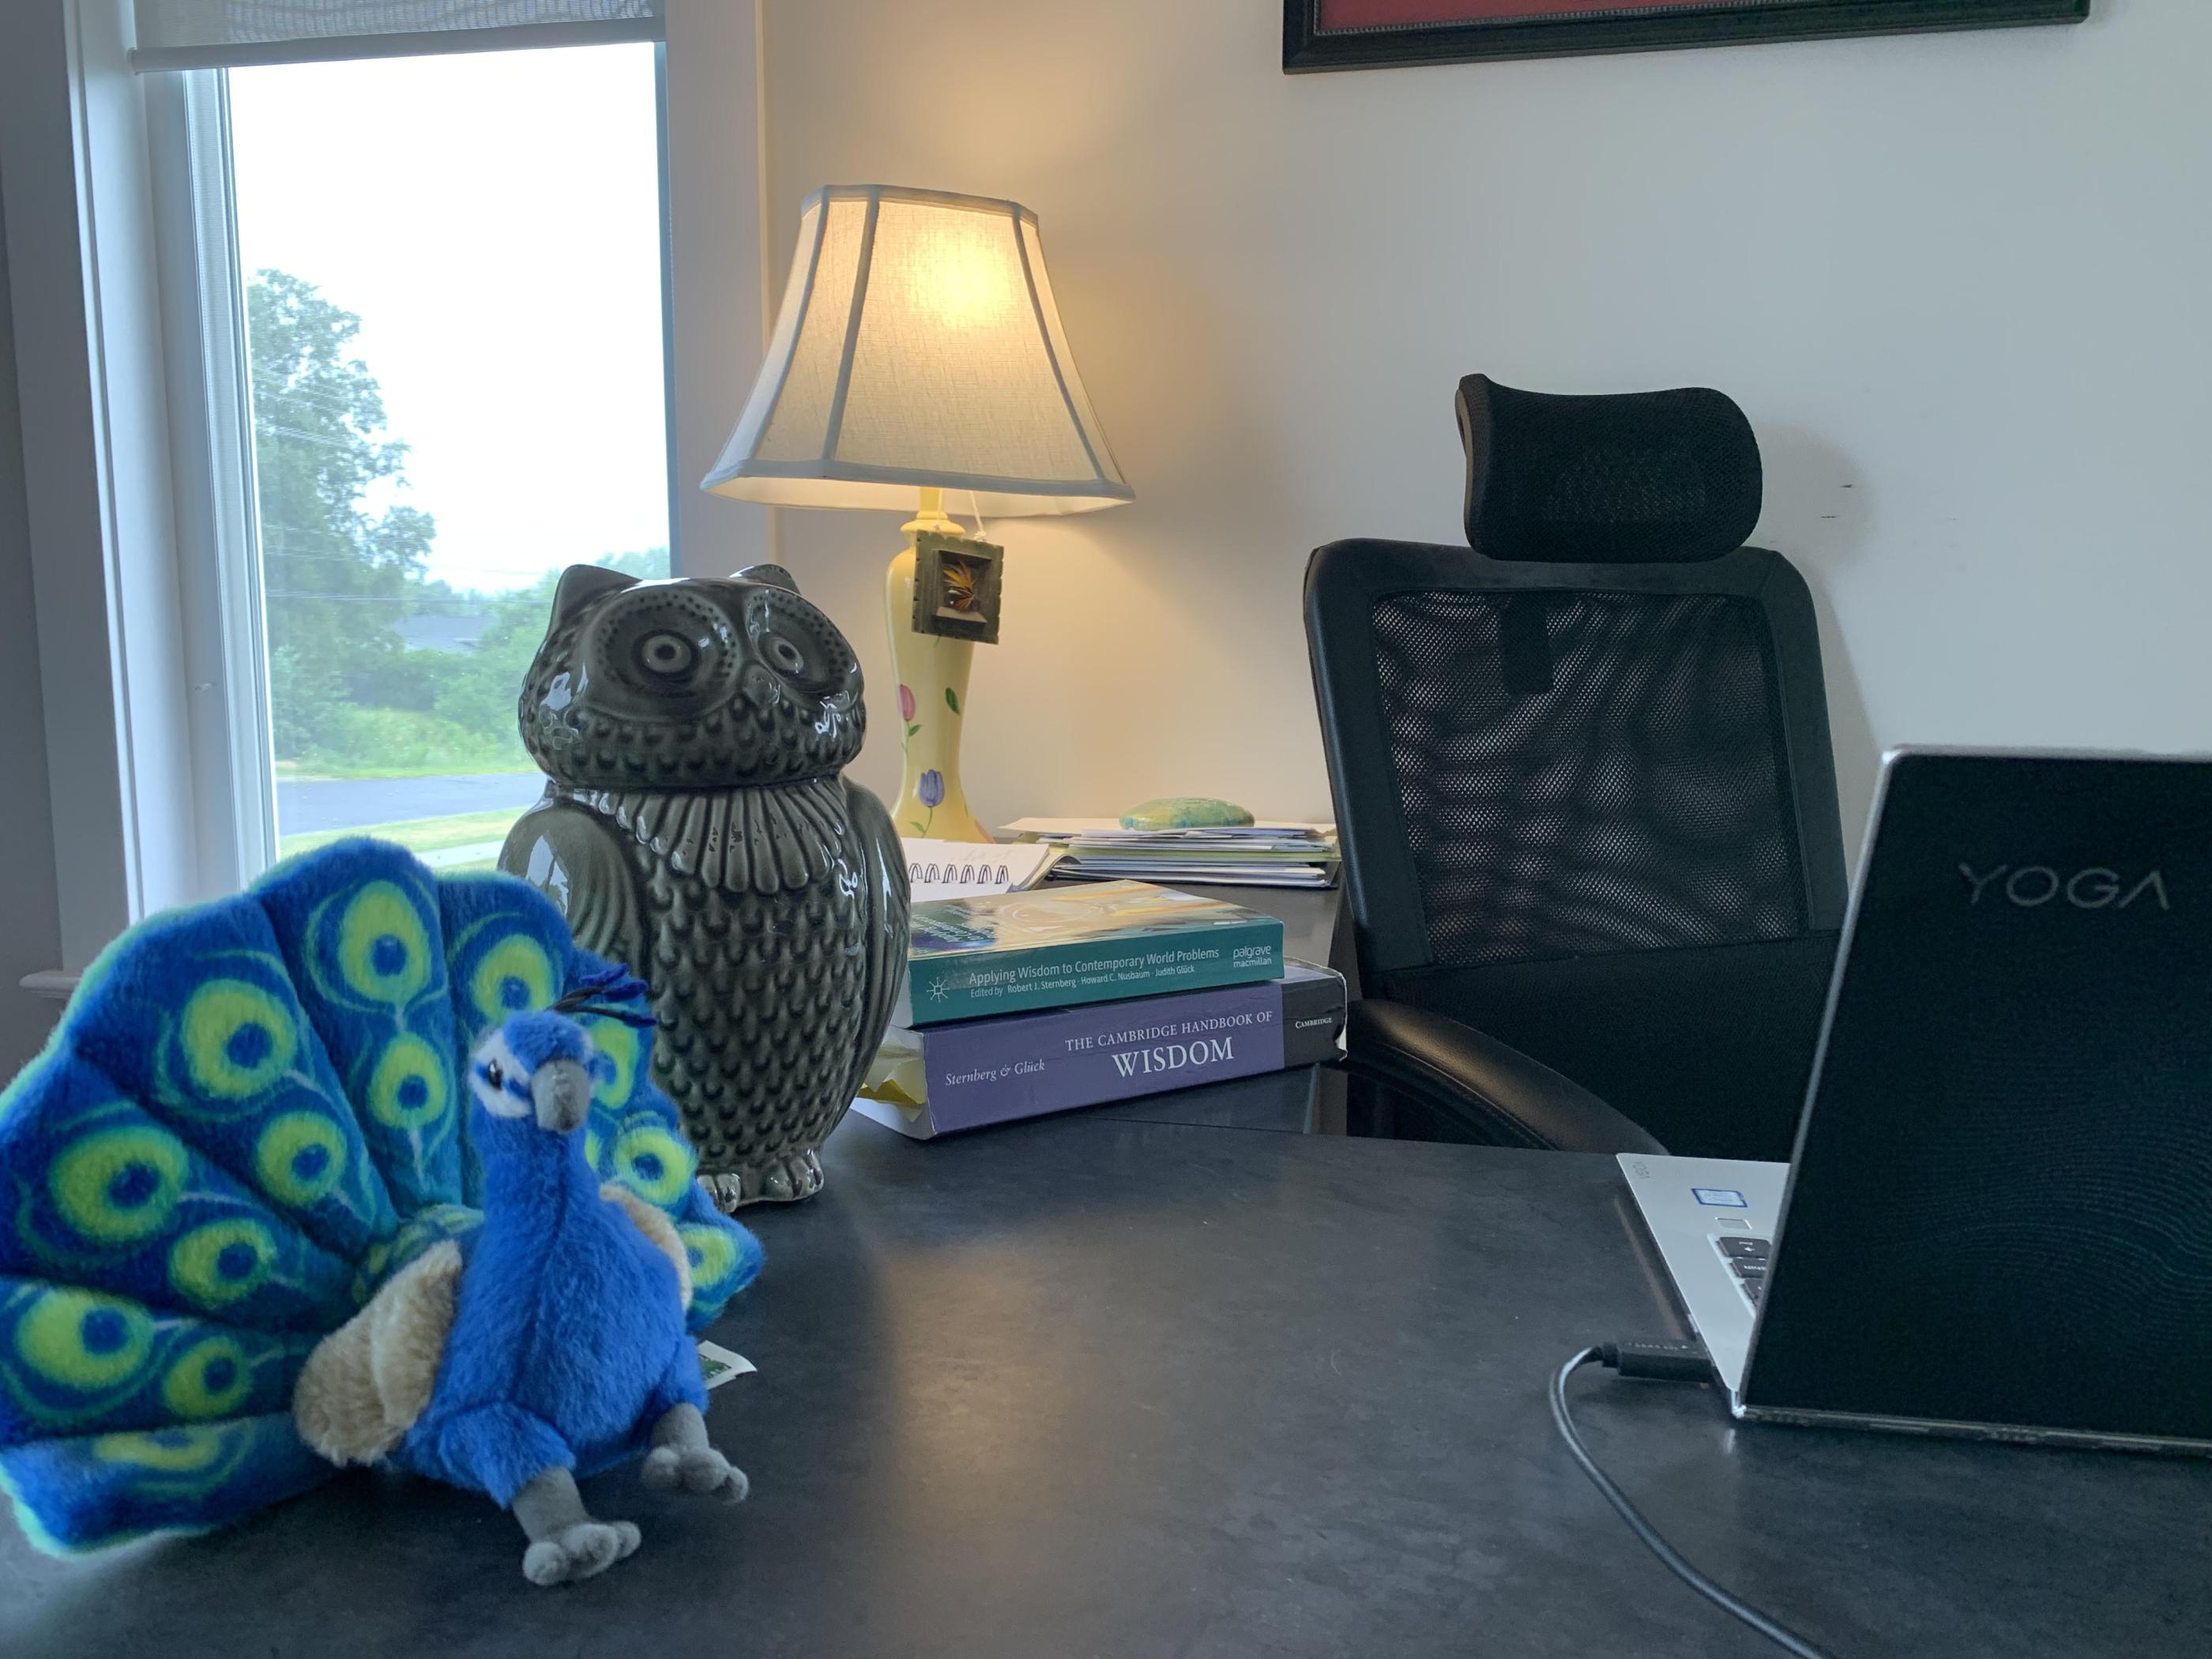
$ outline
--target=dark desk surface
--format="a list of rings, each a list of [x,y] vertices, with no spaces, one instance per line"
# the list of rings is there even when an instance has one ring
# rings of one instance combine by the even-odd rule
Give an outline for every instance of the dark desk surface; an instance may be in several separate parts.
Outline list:
[[[767,1273],[714,1334],[762,1367],[712,1396],[714,1436],[752,1474],[752,1500],[732,1511],[647,1496],[626,1471],[587,1484],[594,1509],[642,1522],[641,1553],[591,1584],[550,1592],[524,1583],[519,1529],[483,1500],[410,1480],[356,1474],[227,1534],[149,1542],[85,1562],[45,1561],[0,1522],[0,1653],[188,1656],[695,1655],[962,1656],[1619,1655],[1729,1659],[1770,1651],[1676,1584],[1636,1545],[1556,1445],[1543,1403],[1548,1370],[1586,1340],[1671,1333],[1607,1159],[1136,1122],[1092,1113],[920,1146],[855,1118],[832,1141],[824,1194],[796,1210],[752,1212],[770,1252]],[[2203,1464],[1732,1425],[1709,1391],[1586,1378],[1577,1391],[1593,1448],[1695,1560],[1844,1656],[2202,1655],[2212,1619],[2212,1468]]]

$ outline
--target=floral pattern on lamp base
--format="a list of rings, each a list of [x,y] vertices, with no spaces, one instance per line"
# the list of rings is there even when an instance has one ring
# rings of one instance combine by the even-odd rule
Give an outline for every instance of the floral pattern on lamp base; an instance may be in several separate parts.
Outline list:
[[[886,611],[893,660],[898,676],[897,704],[901,714],[902,787],[890,812],[900,836],[982,843],[994,839],[970,811],[961,781],[959,763],[969,674],[975,647],[969,641],[916,632],[911,625],[916,554],[911,544],[892,561],[887,574]]]

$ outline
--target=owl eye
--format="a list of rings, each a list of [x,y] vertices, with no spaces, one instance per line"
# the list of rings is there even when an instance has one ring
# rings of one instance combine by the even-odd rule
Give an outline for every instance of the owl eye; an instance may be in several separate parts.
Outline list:
[[[639,665],[649,672],[663,678],[674,678],[687,673],[696,661],[696,649],[690,641],[672,632],[660,631],[647,635],[638,645],[636,654]]]
[[[503,1069],[496,1060],[487,1063],[483,1071],[484,1079],[489,1086],[495,1091],[500,1090],[504,1083]]]
[[[806,701],[836,694],[854,672],[850,652],[827,618],[794,596],[770,588],[758,591],[748,598],[744,617],[749,659]]]

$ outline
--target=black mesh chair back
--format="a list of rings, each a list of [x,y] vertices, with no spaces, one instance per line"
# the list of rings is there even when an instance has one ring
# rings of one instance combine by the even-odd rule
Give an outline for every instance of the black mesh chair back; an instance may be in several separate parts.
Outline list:
[[[1308,629],[1364,992],[1449,1015],[1523,1051],[1591,1090],[1678,1153],[1776,1158],[1788,1156],[1845,899],[1842,848],[1815,623],[1804,581],[1780,555],[1742,546],[1760,510],[1759,458],[1747,421],[1722,393],[1690,390],[1619,397],[1555,397],[1508,390],[1477,374],[1461,386],[1470,550],[1378,541],[1339,542],[1314,555],[1305,590]]]

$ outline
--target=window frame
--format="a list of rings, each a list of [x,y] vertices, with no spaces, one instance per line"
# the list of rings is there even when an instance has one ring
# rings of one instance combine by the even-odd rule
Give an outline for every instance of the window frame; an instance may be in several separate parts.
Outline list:
[[[276,845],[272,739],[243,285],[233,197],[227,75],[217,69],[155,75],[147,85],[149,146],[156,164],[155,195],[178,532],[179,589],[198,784],[194,804],[198,874],[203,890],[216,893],[242,886],[275,861]]]
[[[39,990],[61,989],[131,922],[196,896],[190,805],[195,786],[179,630],[167,422],[163,372],[144,104],[127,64],[127,27],[121,0],[58,0],[54,5],[0,8],[0,199],[4,199],[23,441],[61,958],[55,973],[32,975]]]

